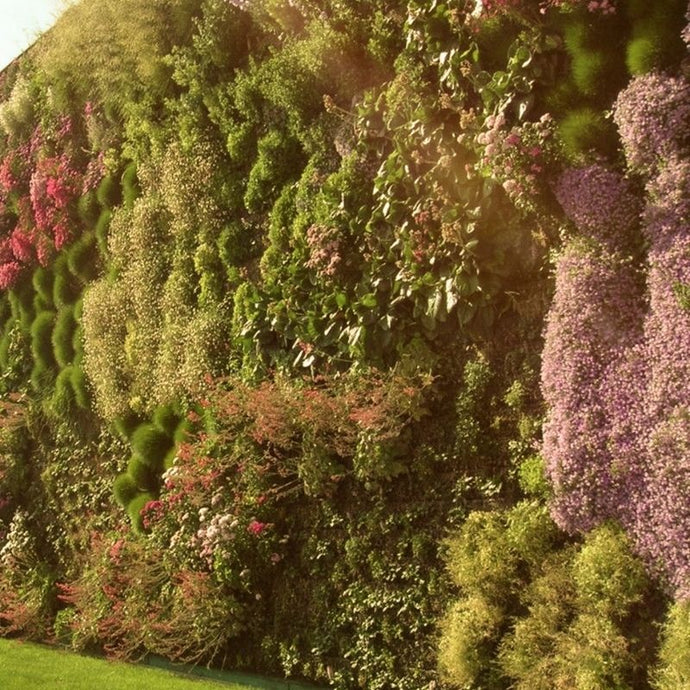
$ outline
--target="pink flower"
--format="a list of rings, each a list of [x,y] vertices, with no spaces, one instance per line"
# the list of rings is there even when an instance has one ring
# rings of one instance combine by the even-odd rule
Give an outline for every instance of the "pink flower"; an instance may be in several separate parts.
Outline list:
[[[248,532],[254,535],[259,535],[266,530],[269,526],[268,524],[256,520],[252,520],[249,524],[247,528]]]

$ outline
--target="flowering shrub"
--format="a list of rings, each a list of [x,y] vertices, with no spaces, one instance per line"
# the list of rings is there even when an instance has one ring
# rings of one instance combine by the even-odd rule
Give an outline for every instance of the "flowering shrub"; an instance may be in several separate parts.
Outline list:
[[[589,253],[586,263],[573,272],[568,262],[557,265],[556,295],[548,318],[542,370],[544,394],[550,409],[543,436],[546,465],[555,489],[553,516],[567,530],[586,530],[612,517],[628,530],[635,548],[650,568],[680,600],[690,597],[690,515],[686,498],[690,444],[688,379],[690,375],[690,315],[684,305],[683,288],[690,283],[690,194],[687,128],[690,115],[690,91],[684,78],[653,74],[636,78],[618,98],[614,113],[630,169],[646,178],[646,204],[640,219],[647,250],[644,299],[634,272],[619,258],[615,269],[604,253]],[[557,197],[580,231],[627,251],[639,241],[618,231],[633,228],[637,210],[624,180],[596,164],[580,171],[567,171],[558,183]],[[612,308],[617,313],[607,313],[605,329],[590,318]],[[607,277],[592,291],[588,276]]]
[[[607,417],[606,402],[601,389],[603,377],[629,342],[635,340],[640,328],[642,301],[634,269],[617,255],[603,250],[598,254],[586,245],[571,243],[558,260],[555,295],[547,320],[542,358],[542,390],[550,412],[544,427],[543,451],[547,464],[547,471],[555,488],[554,517],[561,528],[586,531],[613,514],[618,503],[619,482],[613,470],[609,446],[610,421]]]
[[[503,112],[496,116],[490,116],[485,120],[484,129],[475,139],[480,148],[480,169],[498,181],[518,209],[535,212],[543,202],[546,193],[545,182],[547,170],[553,163],[556,147],[554,134],[555,124],[548,113],[541,117],[539,121],[512,126],[509,130],[505,129],[506,120]]]
[[[630,244],[631,232],[637,224],[641,210],[639,197],[634,194],[630,184],[621,175],[596,163],[583,168],[571,168],[562,173],[556,181],[555,190],[556,197],[566,214],[581,233],[606,244],[612,248],[623,249]]]
[[[647,177],[653,176],[659,170],[659,164],[667,159],[674,153],[687,150],[690,127],[690,85],[684,77],[652,73],[633,78],[630,83],[617,97],[613,110],[613,118],[618,128],[628,165],[633,170]]]

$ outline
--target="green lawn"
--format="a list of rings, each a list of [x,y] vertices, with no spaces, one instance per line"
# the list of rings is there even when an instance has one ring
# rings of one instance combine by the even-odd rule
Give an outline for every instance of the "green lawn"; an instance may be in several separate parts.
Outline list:
[[[82,656],[57,649],[52,649],[29,643],[0,639],[0,688],[8,690],[34,690],[42,688],[49,690],[142,690],[221,690],[248,690],[254,686],[213,682],[209,680],[186,678],[161,670]]]

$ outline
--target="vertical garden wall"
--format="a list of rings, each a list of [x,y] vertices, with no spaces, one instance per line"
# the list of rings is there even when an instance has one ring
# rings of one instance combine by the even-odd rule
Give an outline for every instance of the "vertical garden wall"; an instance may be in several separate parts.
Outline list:
[[[688,6],[685,0],[400,1],[272,0],[82,0],[69,6],[54,27],[0,77],[0,634],[42,640],[134,660],[150,653],[176,660],[303,679],[340,689],[501,688],[681,688],[690,681],[687,651],[690,544],[688,540],[689,168]]]

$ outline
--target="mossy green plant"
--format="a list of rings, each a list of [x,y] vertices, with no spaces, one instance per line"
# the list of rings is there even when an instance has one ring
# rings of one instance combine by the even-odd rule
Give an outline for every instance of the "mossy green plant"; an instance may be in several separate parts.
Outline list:
[[[69,366],[62,369],[55,379],[54,390],[49,402],[49,406],[50,412],[54,415],[68,419],[72,413],[76,402],[73,388],[71,382],[72,367]]]
[[[144,491],[155,491],[159,482],[159,477],[156,472],[152,470],[150,466],[143,462],[136,456],[132,456],[129,461],[127,467],[127,473],[133,480],[139,490]]]
[[[169,435],[163,432],[152,423],[147,422],[142,424],[133,432],[130,440],[134,453],[145,463],[159,470],[162,470],[165,457],[173,444],[173,442]]]
[[[53,289],[54,275],[52,271],[47,268],[39,267],[34,272],[32,278],[32,285],[37,295],[41,297],[46,302],[52,305],[53,295]]]
[[[35,392],[40,393],[44,392],[52,383],[55,375],[54,369],[41,361],[35,362],[31,370],[30,379],[31,386]]]
[[[122,199],[124,207],[131,207],[136,199],[141,195],[141,189],[138,181],[137,172],[137,166],[135,162],[131,162],[126,167],[121,177],[122,189]]]
[[[66,253],[59,256],[54,265],[55,275],[53,286],[53,303],[58,308],[74,303],[77,299],[81,291],[81,286],[78,279],[73,276],[69,269]]]
[[[122,198],[120,186],[112,175],[106,175],[99,184],[96,193],[96,197],[101,208],[108,209],[113,209],[120,203]]]
[[[611,153],[611,149],[615,146],[615,137],[613,137],[613,125],[606,120],[602,112],[590,107],[584,107],[578,109],[570,110],[562,119],[559,126],[559,133],[565,154],[572,162],[579,162],[587,155],[593,153]]]
[[[130,519],[131,526],[136,533],[141,534],[145,532],[143,524],[143,519],[141,512],[146,505],[151,501],[154,500],[154,495],[149,492],[138,493],[127,505],[127,512]]]
[[[94,233],[97,241],[98,249],[102,257],[108,256],[108,234],[112,216],[112,212],[108,209],[104,209],[101,213],[95,226]]]
[[[132,412],[115,419],[114,418],[113,425],[116,432],[123,440],[129,440],[134,432],[140,425],[142,420],[135,414]]]
[[[67,262],[70,273],[79,280],[84,285],[92,280],[97,276],[99,269],[99,252],[95,232],[85,232],[80,239],[70,247],[67,254]]]
[[[173,406],[169,405],[157,407],[154,411],[152,420],[156,427],[162,431],[163,433],[172,438],[179,423],[180,419]]]
[[[72,306],[68,305],[59,310],[56,317],[51,337],[54,360],[61,367],[65,367],[73,362],[75,353],[73,340],[74,332],[77,326],[74,316],[74,311]]]
[[[55,312],[47,310],[37,315],[31,326],[31,350],[34,360],[37,364],[41,364],[45,368],[52,368],[55,364],[51,338],[56,316]]]
[[[71,367],[70,380],[76,404],[83,409],[90,409],[91,399],[89,392],[88,381],[86,375],[81,367],[75,361],[75,365]]]
[[[115,500],[121,507],[126,509],[129,503],[139,494],[139,490],[135,481],[129,473],[121,473],[115,480],[113,484],[113,492]]]
[[[92,229],[98,218],[100,212],[100,208],[97,200],[95,191],[91,190],[81,196],[77,203],[77,211],[79,218],[86,229]]]

